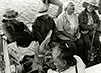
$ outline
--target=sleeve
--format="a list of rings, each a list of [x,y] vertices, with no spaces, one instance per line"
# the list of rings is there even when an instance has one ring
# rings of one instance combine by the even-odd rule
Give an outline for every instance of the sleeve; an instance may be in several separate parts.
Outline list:
[[[101,14],[101,0],[99,0],[98,5],[99,5],[99,9],[98,10],[99,14]]]
[[[100,26],[100,20],[98,15],[96,15],[96,19],[98,21],[96,21],[98,29]]]
[[[56,26],[55,22],[51,16],[49,21],[51,21],[51,25],[50,25],[53,31],[56,27]]]
[[[36,37],[34,38],[36,39],[37,37],[37,39],[40,43],[43,39],[39,29],[40,27],[38,20],[36,19],[37,20],[33,23],[32,28],[32,36]]]
[[[56,29],[59,31],[64,31],[63,28],[65,22],[65,18],[64,20],[63,16],[59,16],[56,20],[56,26],[57,24]]]
[[[84,30],[91,30],[91,26],[86,24],[85,21],[86,23],[86,18],[84,14],[82,12],[78,17],[79,22],[80,26],[81,29]]]

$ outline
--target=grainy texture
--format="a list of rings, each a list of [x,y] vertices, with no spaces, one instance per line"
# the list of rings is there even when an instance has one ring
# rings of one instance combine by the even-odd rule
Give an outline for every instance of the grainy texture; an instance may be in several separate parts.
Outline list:
[[[2,22],[1,22],[3,18],[2,17],[5,11],[5,9],[10,8],[14,9],[19,12],[18,20],[19,18],[19,20],[25,22],[23,23],[28,24],[30,22],[35,20],[35,16],[37,13],[37,9],[38,11],[39,6],[43,5],[42,4],[41,0],[0,0],[0,28],[1,30],[1,26]],[[82,3],[84,0],[71,0],[75,2],[76,8],[76,13],[77,13],[81,12],[82,8],[83,10]],[[54,5],[52,5],[49,7],[49,11],[48,11],[50,15],[54,16],[56,14],[57,10],[58,7]],[[63,3],[69,0],[61,0],[62,3],[63,1]]]

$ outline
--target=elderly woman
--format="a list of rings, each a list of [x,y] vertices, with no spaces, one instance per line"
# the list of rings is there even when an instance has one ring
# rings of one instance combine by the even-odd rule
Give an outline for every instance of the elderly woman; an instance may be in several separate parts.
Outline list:
[[[83,3],[83,7],[86,9],[80,13],[78,19],[79,17],[79,22],[82,35],[82,37],[85,43],[85,48],[86,46],[85,51],[85,55],[86,53],[85,57],[87,54],[86,54],[88,50],[91,46],[91,42],[94,43],[92,45],[94,45],[96,49],[99,49],[100,47],[99,36],[99,32],[97,30],[99,29],[100,23],[99,18],[95,11],[95,10],[99,9],[98,8],[96,0],[87,0]]]
[[[70,1],[65,3],[64,3],[63,7],[63,11],[59,16],[56,21],[57,25],[57,34],[58,38],[62,40],[63,41],[68,41],[69,43],[73,43],[71,44],[76,46],[74,47],[77,47],[78,50],[75,49],[74,52],[77,51],[79,51],[79,55],[82,59],[83,57],[83,50],[84,46],[83,45],[83,41],[81,37],[80,38],[79,26],[78,19],[76,15],[74,14],[75,6],[74,8],[74,3]]]

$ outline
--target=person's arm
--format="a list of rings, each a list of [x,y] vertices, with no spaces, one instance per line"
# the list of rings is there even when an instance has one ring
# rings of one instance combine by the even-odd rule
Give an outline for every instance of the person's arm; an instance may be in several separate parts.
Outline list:
[[[86,19],[86,14],[85,16],[82,12],[78,17],[80,26],[81,29],[86,30],[91,30],[95,27],[92,25],[88,25],[85,23]]]
[[[100,26],[100,20],[98,15],[96,16],[97,24],[98,29]]]
[[[59,32],[65,36],[69,38],[74,41],[76,40],[76,38],[72,36],[68,33],[64,31],[57,31]]]
[[[37,37],[38,42],[42,42],[43,38],[41,34],[39,29],[40,27],[38,20],[36,19],[37,20],[33,23],[32,28],[32,36],[36,39]]]
[[[53,0],[52,4],[59,6],[58,9],[56,16],[57,17],[61,14],[62,10],[63,3],[59,0]]]

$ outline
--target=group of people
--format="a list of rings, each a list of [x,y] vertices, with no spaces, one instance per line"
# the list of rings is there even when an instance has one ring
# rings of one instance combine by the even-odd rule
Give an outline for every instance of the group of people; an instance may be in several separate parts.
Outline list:
[[[13,10],[6,10],[6,13],[3,15],[4,19],[2,20],[3,26],[2,24],[3,31],[7,37],[8,43],[11,43],[8,45],[9,51],[9,53],[14,55],[12,56],[16,57],[19,56],[19,58],[15,58],[20,61],[18,62],[24,63],[25,65],[23,65],[25,69],[24,72],[28,73],[30,69],[30,73],[38,73],[37,69],[38,70],[42,69],[41,68],[38,64],[38,54],[42,54],[45,53],[44,49],[48,48],[46,47],[42,47],[47,45],[50,47],[47,49],[51,49],[52,47],[52,55],[53,61],[57,69],[57,71],[53,71],[50,69],[46,72],[51,73],[85,73],[85,67],[88,66],[88,62],[90,62],[92,58],[90,59],[88,59],[88,54],[90,54],[90,56],[94,56],[92,54],[93,49],[96,49],[98,54],[98,57],[100,57],[100,53],[101,49],[100,45],[99,36],[100,22],[99,17],[96,13],[96,12],[94,11],[99,9],[99,7],[97,4],[96,0],[87,0],[82,3],[84,4],[82,4],[85,9],[77,16],[78,15],[74,14],[75,8],[75,3],[72,1],[68,1],[64,3],[58,0],[42,0],[43,4],[43,5],[40,9],[39,7],[38,14],[36,19],[32,24],[32,31],[29,30],[29,29],[24,23],[17,20],[16,19],[18,12],[16,12]],[[47,13],[50,4],[54,4],[59,6],[55,20]],[[26,61],[30,61],[27,58],[31,59],[34,58],[32,62],[25,64]],[[54,43],[57,43],[55,46]],[[97,62],[101,62],[100,60]],[[90,53],[88,51],[89,49]],[[15,54],[18,53],[20,54]],[[20,60],[23,59],[22,61]],[[37,61],[37,65],[36,63]]]

